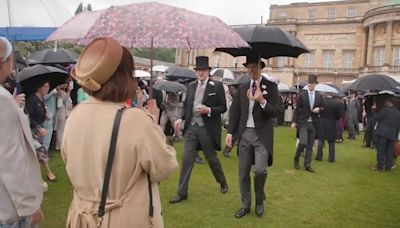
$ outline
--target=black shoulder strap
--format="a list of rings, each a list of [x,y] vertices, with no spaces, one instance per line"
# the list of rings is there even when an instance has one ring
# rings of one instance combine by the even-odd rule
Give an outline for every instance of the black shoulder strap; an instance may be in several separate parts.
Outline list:
[[[112,166],[114,158],[116,145],[120,123],[122,114],[125,107],[123,107],[118,110],[116,114],[113,126],[111,139],[108,158],[105,172],[103,185],[101,199],[98,211],[98,218],[99,220],[98,227],[101,226],[102,221],[105,213],[105,207],[106,199],[108,194],[110,177],[111,176]]]

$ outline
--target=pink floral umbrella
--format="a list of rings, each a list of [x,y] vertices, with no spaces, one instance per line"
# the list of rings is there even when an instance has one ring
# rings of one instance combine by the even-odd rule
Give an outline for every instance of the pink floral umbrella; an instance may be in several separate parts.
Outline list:
[[[223,47],[237,48],[244,47],[249,47],[248,43],[241,38],[236,32],[218,18],[197,13],[188,10],[154,2],[138,3],[121,6],[113,6],[105,10],[86,13],[82,13],[76,16],[56,30],[47,40],[60,40],[80,44],[87,44],[96,37],[112,37],[126,47],[148,48],[152,47],[157,48],[176,48],[193,49]]]

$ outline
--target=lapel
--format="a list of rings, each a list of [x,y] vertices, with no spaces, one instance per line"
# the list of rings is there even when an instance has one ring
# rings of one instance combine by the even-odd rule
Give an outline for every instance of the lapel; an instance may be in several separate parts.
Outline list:
[[[310,109],[309,94],[307,89],[305,92],[305,97],[304,95],[305,99],[304,99],[307,106],[310,111],[312,109]],[[315,99],[314,102],[315,104]]]
[[[191,111],[193,107],[194,97],[196,92],[197,86],[197,79],[196,82],[189,85],[189,88],[187,96],[188,102],[190,102],[188,106],[190,109]]]

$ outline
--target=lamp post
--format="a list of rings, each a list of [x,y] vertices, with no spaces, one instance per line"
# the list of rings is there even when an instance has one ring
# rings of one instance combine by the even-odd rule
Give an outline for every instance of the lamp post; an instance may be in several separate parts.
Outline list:
[[[334,80],[335,83],[333,84],[337,85],[337,79],[338,73],[336,69],[335,69],[333,73],[334,77],[335,82]]]

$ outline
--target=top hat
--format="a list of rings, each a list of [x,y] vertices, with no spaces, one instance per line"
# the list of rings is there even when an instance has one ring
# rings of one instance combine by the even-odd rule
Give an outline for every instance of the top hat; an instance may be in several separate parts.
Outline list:
[[[318,83],[317,79],[317,75],[311,74],[308,76],[308,84],[313,84],[313,83],[317,84]]]
[[[71,72],[72,77],[75,78],[80,85],[91,91],[96,91],[100,90],[101,86],[109,80],[114,74],[120,64],[123,54],[123,48],[118,42],[111,38],[96,38],[88,45],[81,55],[75,68]]]
[[[195,70],[200,69],[211,69],[211,67],[209,65],[209,58],[206,56],[197,56],[196,59],[196,67],[194,68]]]
[[[265,66],[265,64],[262,60],[261,62],[259,55],[255,54],[251,54],[246,56],[246,62],[242,64],[246,67],[247,67],[247,64],[256,64],[260,63],[260,67],[262,70]]]

